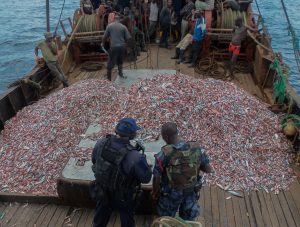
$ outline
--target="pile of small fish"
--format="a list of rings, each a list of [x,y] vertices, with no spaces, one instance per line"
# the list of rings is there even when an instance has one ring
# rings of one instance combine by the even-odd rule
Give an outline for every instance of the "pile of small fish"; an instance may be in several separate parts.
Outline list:
[[[115,87],[109,82],[101,80],[86,80],[67,88],[57,92],[47,97],[32,105],[26,107],[22,110],[13,118],[6,123],[5,128],[1,133],[0,138],[0,191],[19,192],[27,192],[41,194],[56,194],[56,181],[65,165],[70,157],[78,157],[84,159],[90,159],[90,153],[80,150],[77,146],[82,138],[81,136],[85,131],[89,124],[94,121],[99,116],[107,113],[107,109],[110,105],[117,99],[121,90]]]
[[[56,194],[56,180],[69,157],[74,156],[86,159],[90,159],[91,149],[78,149],[78,144],[89,124],[97,122],[101,125],[101,132],[91,136],[92,140],[113,132],[117,121],[124,117],[134,117],[142,128],[137,136],[144,141],[153,141],[158,139],[161,125],[168,121],[175,121],[179,128],[181,137],[189,141],[199,141],[210,158],[214,170],[213,174],[205,175],[206,183],[230,190],[261,190],[277,192],[282,189],[286,189],[294,179],[293,171],[289,167],[290,152],[292,147],[281,131],[278,117],[267,109],[266,105],[231,83],[211,79],[197,80],[185,75],[160,75],[150,79],[144,80],[126,90],[118,87],[109,82],[98,80],[86,80],[54,94],[32,105],[25,108],[6,124],[5,129],[0,136],[0,157],[1,165],[0,172],[1,180],[0,191],[21,192],[27,192],[43,194]]]

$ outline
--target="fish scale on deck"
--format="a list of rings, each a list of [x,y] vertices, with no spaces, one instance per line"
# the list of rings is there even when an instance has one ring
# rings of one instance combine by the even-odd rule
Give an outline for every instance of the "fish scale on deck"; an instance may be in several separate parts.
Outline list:
[[[5,144],[0,150],[0,156],[1,164],[0,173],[3,183],[0,187],[0,191],[42,193],[47,194],[56,194],[56,181],[69,157],[78,157],[84,159],[90,159],[91,149],[77,147],[81,138],[96,139],[108,133],[113,133],[116,122],[121,118],[127,116],[135,117],[142,129],[138,136],[145,141],[154,141],[159,137],[161,124],[172,119],[178,124],[181,136],[188,140],[198,140],[209,154],[214,170],[214,174],[204,176],[207,184],[218,185],[235,190],[251,190],[260,189],[277,192],[281,189],[286,189],[294,178],[294,173],[289,168],[288,161],[290,157],[288,152],[292,151],[292,146],[281,132],[278,116],[268,110],[265,104],[238,88],[234,84],[211,79],[203,80],[197,80],[184,75],[161,75],[153,78],[144,80],[126,90],[106,81],[96,80],[85,80],[52,95],[31,106],[25,108],[6,124],[5,129],[0,136],[0,144]],[[101,132],[90,135],[83,134],[90,123],[97,123],[101,125]]]

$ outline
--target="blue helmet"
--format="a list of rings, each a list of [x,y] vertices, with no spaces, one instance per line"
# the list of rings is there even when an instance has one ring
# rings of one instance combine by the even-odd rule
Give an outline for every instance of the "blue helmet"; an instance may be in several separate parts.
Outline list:
[[[122,118],[118,123],[115,130],[117,134],[121,135],[119,136],[131,137],[129,138],[134,138],[135,135],[137,130],[141,129],[140,128],[136,123],[135,119],[131,118]]]

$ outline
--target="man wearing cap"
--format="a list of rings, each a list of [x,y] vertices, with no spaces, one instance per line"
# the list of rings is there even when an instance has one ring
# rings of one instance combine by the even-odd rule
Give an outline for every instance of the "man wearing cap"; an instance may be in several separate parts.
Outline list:
[[[123,78],[127,78],[123,76],[123,58],[125,53],[127,40],[128,41],[131,37],[131,36],[128,30],[124,25],[120,23],[120,18],[117,14],[114,19],[114,22],[108,25],[105,31],[102,42],[102,46],[104,46],[107,39],[110,39],[110,44],[109,57],[107,65],[107,79],[111,81],[112,71],[116,63],[118,66],[119,76]]]
[[[38,50],[40,49],[42,53],[45,62],[53,75],[57,77],[60,81],[62,81],[64,87],[68,87],[69,85],[61,68],[58,62],[57,55],[57,48],[55,42],[54,42],[52,33],[48,32],[47,31],[44,35],[46,39],[40,42],[39,42],[35,49],[36,61],[37,64],[40,60],[40,58],[38,55]]]
[[[197,142],[187,142],[180,138],[178,131],[177,126],[174,122],[167,122],[162,126],[161,133],[163,138],[167,145],[163,146],[160,152],[155,155],[155,165],[153,171],[153,199],[158,202],[157,209],[159,216],[169,216],[174,217],[178,210],[181,218],[185,220],[194,220],[199,214],[200,208],[198,204],[199,194],[202,184],[202,180],[200,174],[200,170],[206,172],[211,172],[211,168],[208,157]]]
[[[117,209],[120,214],[121,222],[121,227],[131,227],[135,226],[134,217],[134,211],[135,203],[134,194],[137,188],[140,183],[148,183],[151,179],[151,169],[147,163],[146,158],[143,154],[139,153],[138,148],[131,145],[129,141],[135,138],[137,130],[141,129],[133,118],[123,118],[118,123],[115,129],[116,135],[108,135],[97,142],[92,153],[92,169],[96,179],[92,186],[91,195],[97,202],[96,210],[94,218],[94,227],[103,227],[107,225],[112,212]]]

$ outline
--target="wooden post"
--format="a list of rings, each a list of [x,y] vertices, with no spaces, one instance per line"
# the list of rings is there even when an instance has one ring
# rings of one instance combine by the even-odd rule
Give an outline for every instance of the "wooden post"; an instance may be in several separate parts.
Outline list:
[[[67,37],[67,32],[64,26],[63,21],[60,21],[60,24],[64,33],[65,37]]]
[[[49,0],[46,0],[46,20],[47,32],[50,32],[50,11]]]

